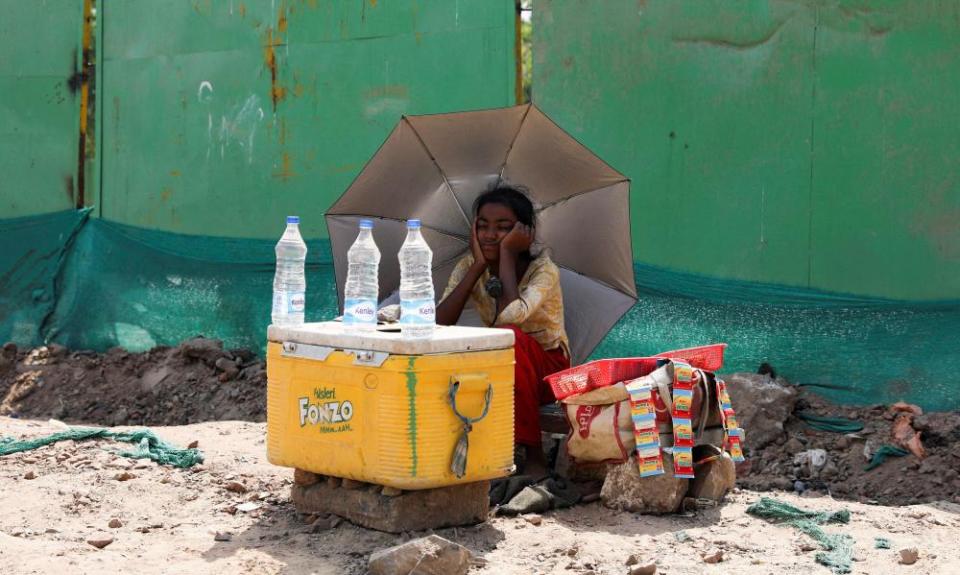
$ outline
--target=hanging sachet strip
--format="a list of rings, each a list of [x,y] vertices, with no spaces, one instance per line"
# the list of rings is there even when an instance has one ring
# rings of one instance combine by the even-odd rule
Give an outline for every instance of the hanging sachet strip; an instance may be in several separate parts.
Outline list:
[[[743,434],[742,430],[738,425],[736,417],[725,382],[718,378],[716,379],[717,395],[721,417],[724,427],[724,447],[729,453],[733,461],[738,462],[744,461],[742,446],[742,440]]]
[[[691,412],[695,382],[695,373],[693,368],[687,363],[677,360],[672,360],[674,373],[673,384],[672,412],[674,445],[673,446],[674,476],[678,478],[694,478],[692,449],[694,445],[694,435]]]
[[[630,397],[631,417],[633,424],[640,476],[645,477],[663,474],[664,470],[658,431],[656,425],[656,414],[650,386],[640,378],[627,383],[625,387]]]

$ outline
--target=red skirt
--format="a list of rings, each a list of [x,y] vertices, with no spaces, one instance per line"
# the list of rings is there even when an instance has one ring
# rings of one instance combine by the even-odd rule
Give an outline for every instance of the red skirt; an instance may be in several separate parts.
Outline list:
[[[544,380],[546,376],[570,367],[570,361],[561,348],[545,351],[537,341],[514,325],[498,326],[515,332],[515,383],[514,387],[515,403],[514,411],[515,427],[515,443],[530,446],[539,446],[541,442],[541,434],[539,418],[539,409],[541,405],[555,402],[556,399],[550,387]]]

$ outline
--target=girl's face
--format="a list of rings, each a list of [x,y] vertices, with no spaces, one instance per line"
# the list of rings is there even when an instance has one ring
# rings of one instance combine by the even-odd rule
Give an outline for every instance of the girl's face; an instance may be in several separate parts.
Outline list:
[[[518,220],[512,209],[502,204],[496,203],[489,203],[484,205],[479,209],[476,220],[477,238],[485,259],[489,262],[499,261],[500,243],[507,234],[511,231]]]

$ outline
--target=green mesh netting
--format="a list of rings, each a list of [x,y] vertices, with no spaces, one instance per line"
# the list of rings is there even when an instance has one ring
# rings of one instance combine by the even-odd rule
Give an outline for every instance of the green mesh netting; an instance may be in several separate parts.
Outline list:
[[[45,321],[53,311],[56,301],[58,271],[62,268],[71,243],[88,218],[89,210],[60,212],[47,215],[0,220],[0,281],[0,342],[13,341],[19,344],[29,345],[40,343],[44,338],[42,331]]]
[[[871,460],[865,468],[868,471],[878,467],[890,457],[902,457],[908,455],[908,451],[892,445],[885,444],[880,446],[873,454]]]
[[[108,429],[96,428],[70,427],[66,430],[42,437],[29,440],[15,440],[11,438],[0,438],[0,456],[31,450],[61,441],[69,440],[80,441],[90,439],[109,439],[136,444],[135,449],[116,452],[122,456],[137,459],[149,459],[163,465],[168,465],[180,468],[187,468],[203,462],[203,453],[194,448],[181,449],[162,440],[149,429],[115,432]]]
[[[832,534],[826,532],[819,526],[826,523],[849,523],[850,513],[846,508],[835,512],[820,512],[803,510],[773,498],[763,497],[760,501],[749,506],[746,512],[775,523],[782,523],[795,527],[809,536],[820,544],[824,551],[816,553],[815,560],[828,567],[835,573],[849,573],[851,569],[854,539],[846,534]]]
[[[799,411],[794,414],[812,428],[822,431],[837,433],[854,433],[860,431],[864,428],[864,424],[858,421],[840,417],[834,417],[822,416],[809,412]]]
[[[74,348],[106,349],[118,345],[136,352],[157,345],[172,345],[199,334],[224,340],[225,346],[263,349],[270,310],[275,241],[187,236],[132,227],[88,217],[86,212],[68,212],[0,222],[0,242],[11,249],[0,250],[0,342],[11,340],[27,346],[53,341]],[[794,383],[817,385],[828,398],[845,403],[888,403],[903,399],[931,410],[960,409],[960,390],[946,374],[960,373],[960,347],[954,334],[960,333],[960,301],[925,304],[868,299],[804,289],[702,277],[638,264],[636,269],[640,300],[593,353],[593,358],[651,355],[665,350],[723,341],[729,343],[724,371],[752,371],[766,361]],[[328,241],[309,241],[307,319],[315,322],[336,315],[337,300]]]

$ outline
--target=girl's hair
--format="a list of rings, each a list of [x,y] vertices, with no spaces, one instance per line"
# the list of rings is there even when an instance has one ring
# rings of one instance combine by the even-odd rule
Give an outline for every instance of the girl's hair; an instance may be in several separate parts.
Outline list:
[[[483,206],[489,204],[499,204],[511,208],[520,223],[535,228],[535,210],[532,202],[520,188],[507,185],[501,185],[481,194],[475,201],[473,205],[473,213],[476,218]]]

